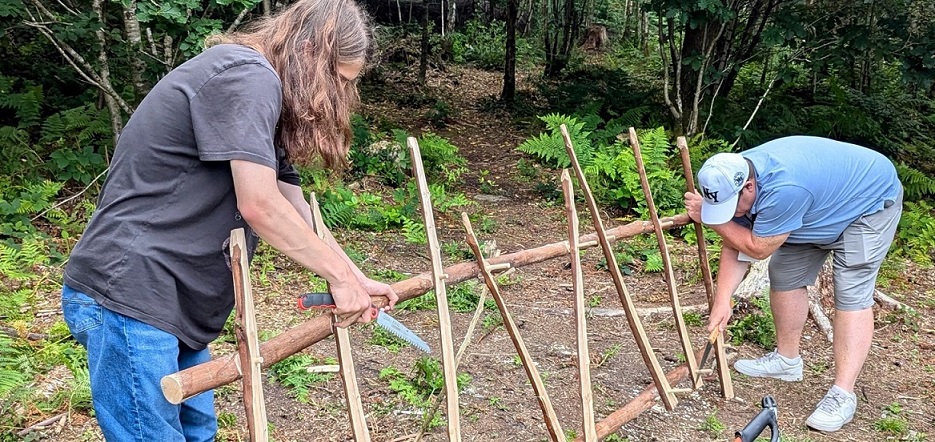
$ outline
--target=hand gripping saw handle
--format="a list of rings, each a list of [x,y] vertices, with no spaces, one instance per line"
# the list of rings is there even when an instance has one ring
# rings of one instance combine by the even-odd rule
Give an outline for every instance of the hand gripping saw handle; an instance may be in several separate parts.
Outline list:
[[[375,315],[377,324],[389,332],[415,347],[427,353],[431,353],[431,350],[427,343],[400,322],[386,313],[381,311],[375,307],[371,307],[376,311]],[[313,309],[332,309],[337,306],[333,297],[330,293],[323,292],[321,293],[308,293],[299,297],[298,304],[298,308],[302,310]]]

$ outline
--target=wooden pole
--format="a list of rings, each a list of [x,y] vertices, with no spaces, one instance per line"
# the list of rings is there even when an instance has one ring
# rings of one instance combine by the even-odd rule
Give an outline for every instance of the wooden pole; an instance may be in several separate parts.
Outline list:
[[[590,211],[594,227],[615,286],[623,306],[627,311],[628,324],[640,350],[641,355],[652,377],[661,397],[666,409],[670,411],[677,405],[678,401],[671,389],[660,364],[654,354],[651,345],[635,309],[633,302],[625,285],[609,240],[603,226],[599,210],[578,162],[571,140],[565,125],[561,125],[560,128],[571,163],[579,181]]]
[[[596,427],[598,438],[604,438],[614,433],[625,424],[636,418],[643,412],[653,407],[655,400],[658,396],[658,388],[652,385],[643,389],[639,395],[638,395],[623,407],[613,412],[597,423]],[[689,371],[687,365],[682,364],[666,374],[665,376],[668,382],[673,385],[677,384],[688,378]],[[574,442],[585,442],[583,436],[578,436]],[[703,349],[695,353],[695,358],[700,359]]]
[[[235,353],[218,357],[212,360],[166,376],[161,381],[161,387],[166,398],[170,403],[177,404],[199,393],[231,383],[240,379],[239,356]],[[332,333],[331,317],[319,316],[310,319],[262,343],[260,349],[265,367],[280,361],[324,339]],[[570,251],[568,241],[564,240],[491,258],[487,262],[492,265],[508,264],[514,267],[522,267],[567,255]],[[408,279],[391,284],[401,301],[421,296],[432,289],[433,281],[432,272],[425,272]],[[635,221],[609,230],[605,233],[605,239],[615,241],[653,232],[653,225],[647,221]],[[480,270],[475,262],[462,262],[443,269],[450,285],[478,277]],[[662,219],[662,228],[669,229],[686,225],[691,221],[685,213],[676,216]],[[579,238],[580,250],[597,245],[597,235],[592,233]],[[373,298],[377,306],[387,305],[385,299]],[[634,316],[632,309],[627,309],[628,317]]]
[[[561,183],[564,196],[568,228],[570,256],[572,275],[572,286],[575,296],[574,308],[576,321],[577,353],[579,377],[580,397],[582,405],[582,425],[585,442],[597,442],[593,404],[593,394],[590,373],[590,358],[589,354],[583,286],[583,278],[577,241],[579,223],[574,201],[574,190],[568,170],[564,169],[561,175]]]
[[[550,438],[554,442],[564,442],[566,439],[548,396],[545,386],[519,332],[518,328],[512,318],[489,266],[481,251],[476,237],[467,214],[462,212],[461,216],[463,225],[466,231],[466,241],[473,252],[487,287],[495,301],[502,318],[504,326],[508,333],[520,358],[521,362],[539,403]]]
[[[234,286],[234,293],[236,313],[234,325],[241,370],[242,370],[243,400],[250,440],[256,442],[267,442],[269,437],[261,374],[263,360],[260,355],[254,304],[250,279],[244,228],[232,230],[229,245]]]
[[[715,290],[710,267],[702,224],[698,222],[693,222],[696,238],[700,266],[708,302],[709,313],[714,300]],[[731,374],[729,370],[725,348],[725,333],[720,333],[715,343],[715,355],[722,396],[729,399],[734,397]],[[689,151],[685,137],[677,137],[677,144],[680,154],[687,186],[687,192],[696,193]]]
[[[446,275],[443,270],[441,256],[436,232],[430,192],[426,180],[423,168],[421,154],[417,140],[413,137],[408,137],[407,142],[409,148],[413,171],[418,185],[429,250],[432,262],[432,272],[436,297],[441,341],[443,373],[446,393],[449,441],[461,441],[459,399],[457,384],[456,364],[454,354],[452,332],[446,292]]]
[[[682,312],[674,273],[668,248],[655,206],[642,157],[638,137],[634,128],[630,127],[628,131],[629,135],[629,142],[633,150],[641,185],[653,225],[666,276],[665,280],[669,293],[677,330],[686,359],[694,389],[700,388],[702,384],[701,378],[698,374],[698,364],[694,357],[691,342],[691,338],[686,327]]]
[[[333,326],[342,383],[348,408],[349,417],[353,435],[355,441],[370,442],[370,436],[366,421],[365,412],[362,404],[360,392],[356,377],[356,372],[352,354],[349,332],[346,328]],[[319,237],[324,240],[325,227],[316,196],[312,192],[309,202],[313,224],[313,229]],[[336,315],[332,315],[332,325],[339,320]]]

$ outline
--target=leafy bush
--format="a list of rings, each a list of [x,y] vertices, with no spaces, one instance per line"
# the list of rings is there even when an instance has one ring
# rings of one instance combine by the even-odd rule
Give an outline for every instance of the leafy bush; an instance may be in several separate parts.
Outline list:
[[[757,344],[766,349],[773,349],[776,342],[776,333],[772,315],[769,305],[769,299],[766,297],[754,297],[750,299],[751,306],[744,306],[750,309],[748,312],[730,323],[728,327],[731,336],[731,340],[734,345],[740,345],[745,341],[749,341]]]
[[[935,209],[923,200],[916,202],[908,201],[904,203],[904,210],[900,220],[894,247],[899,255],[908,257],[913,261],[922,265],[931,266],[935,257]]]
[[[504,22],[496,21],[486,24],[482,20],[472,19],[461,30],[453,32],[448,35],[451,59],[456,63],[470,63],[482,69],[491,70],[502,70],[505,62],[506,29]],[[523,63],[532,61],[536,50],[531,42],[517,35],[516,41],[517,63]]]
[[[594,114],[581,117],[551,114],[539,118],[546,123],[548,130],[523,142],[517,149],[531,155],[549,168],[565,168],[571,166],[560,130],[560,125],[565,124],[571,137],[577,158],[595,198],[601,202],[627,209],[635,209],[641,216],[648,217],[648,212],[634,155],[628,142],[616,139],[616,134],[626,131],[624,124],[635,117],[626,115],[606,123]],[[683,210],[682,197],[685,187],[678,151],[671,144],[664,129],[660,127],[652,130],[640,131],[639,136],[643,161],[655,204],[661,215]]]

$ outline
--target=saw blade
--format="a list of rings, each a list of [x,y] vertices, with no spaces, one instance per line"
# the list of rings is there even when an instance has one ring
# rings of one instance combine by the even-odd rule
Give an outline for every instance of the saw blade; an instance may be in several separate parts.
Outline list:
[[[376,323],[391,333],[415,347],[427,353],[432,353],[427,343],[401,323],[394,318],[384,312],[380,312],[376,319]]]

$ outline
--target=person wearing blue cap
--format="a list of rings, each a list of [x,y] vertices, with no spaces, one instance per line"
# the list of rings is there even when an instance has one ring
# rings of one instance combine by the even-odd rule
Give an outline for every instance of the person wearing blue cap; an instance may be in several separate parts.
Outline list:
[[[709,158],[698,172],[698,193],[685,193],[685,203],[689,216],[716,231],[723,240],[717,283],[708,328],[724,330],[731,315],[730,298],[741,282],[750,262],[769,257],[770,303],[777,335],[777,349],[758,359],[738,360],[733,367],[747,376],[775,378],[786,381],[802,380],[803,363],[799,351],[799,343],[808,311],[807,285],[813,285],[827,256],[832,255],[835,307],[833,352],[835,367],[835,382],[806,421],[808,427],[825,432],[834,432],[852,420],[856,410],[855,382],[870,350],[873,331],[873,296],[877,274],[893,240],[902,210],[902,187],[893,164],[883,155],[865,147],[818,137],[792,136],[777,139],[741,153],[719,153]]]

